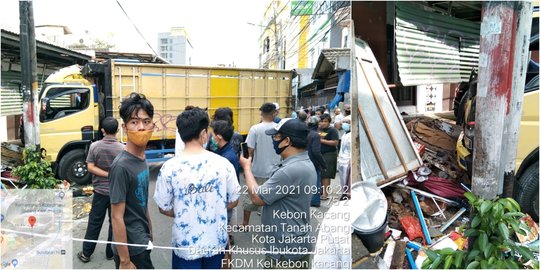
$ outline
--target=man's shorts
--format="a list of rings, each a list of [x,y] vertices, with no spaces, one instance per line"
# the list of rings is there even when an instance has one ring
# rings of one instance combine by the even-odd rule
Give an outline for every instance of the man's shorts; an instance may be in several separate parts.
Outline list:
[[[243,194],[244,192],[243,201],[243,209],[250,212],[254,211],[258,211],[260,208],[260,206],[254,205],[252,202],[248,192],[247,191],[247,190],[244,186],[242,189]],[[254,177],[256,181],[259,186],[263,185],[268,179],[269,178],[266,178]]]
[[[321,178],[331,178],[329,179],[335,178],[337,167],[337,151],[332,151],[334,152],[330,152],[322,154],[326,164],[327,165],[327,169],[322,171],[321,174]]]

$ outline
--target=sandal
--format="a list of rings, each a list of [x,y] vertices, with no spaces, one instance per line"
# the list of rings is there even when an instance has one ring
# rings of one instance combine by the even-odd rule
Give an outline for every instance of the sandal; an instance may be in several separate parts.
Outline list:
[[[90,258],[85,256],[81,250],[77,255],[77,256],[82,262],[86,263],[90,261]]]

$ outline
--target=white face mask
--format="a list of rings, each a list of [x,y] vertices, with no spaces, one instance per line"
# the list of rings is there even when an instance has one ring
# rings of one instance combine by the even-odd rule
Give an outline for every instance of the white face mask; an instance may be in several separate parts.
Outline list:
[[[208,132],[207,130],[204,136],[203,134],[203,141],[202,146],[205,150],[207,148],[208,144]]]
[[[350,124],[348,123],[342,123],[342,128],[345,132],[349,132],[350,130]]]

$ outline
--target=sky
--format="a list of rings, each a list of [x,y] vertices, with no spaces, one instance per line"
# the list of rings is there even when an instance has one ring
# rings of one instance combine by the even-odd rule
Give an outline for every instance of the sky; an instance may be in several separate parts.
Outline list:
[[[127,52],[153,53],[146,42],[138,33],[132,23],[136,25],[150,45],[157,51],[158,32],[169,32],[171,27],[186,27],[194,48],[192,60],[192,65],[213,66],[220,64],[230,65],[234,63],[236,67],[249,68],[258,68],[258,40],[260,29],[261,20],[267,0],[229,0],[225,1],[213,0],[136,0],[118,0],[131,20],[128,19],[119,6],[116,0],[96,0],[92,1],[72,0],[33,0],[34,22],[35,26],[48,24],[68,26],[74,34],[84,34],[86,30],[92,35],[105,39],[112,36],[111,41],[116,44],[114,51]],[[19,33],[19,0],[1,0],[0,23],[1,28]]]

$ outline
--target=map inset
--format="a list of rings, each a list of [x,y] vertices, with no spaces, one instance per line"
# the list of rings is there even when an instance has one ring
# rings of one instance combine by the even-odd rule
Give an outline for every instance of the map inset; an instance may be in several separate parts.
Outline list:
[[[0,197],[1,210],[0,215],[1,222],[0,231],[1,250],[0,263],[0,269],[22,268],[27,269],[72,269],[72,193],[66,190],[35,190],[8,190],[2,189]]]

